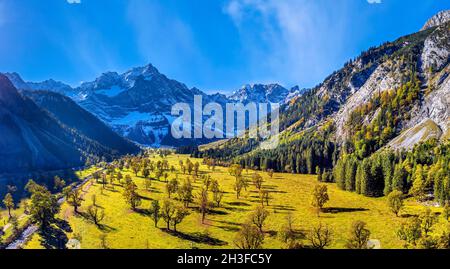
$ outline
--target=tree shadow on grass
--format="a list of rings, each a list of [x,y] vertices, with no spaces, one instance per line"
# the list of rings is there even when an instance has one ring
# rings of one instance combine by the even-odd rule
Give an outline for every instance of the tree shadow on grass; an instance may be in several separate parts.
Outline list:
[[[178,238],[190,241],[195,243],[199,243],[206,244],[212,246],[224,246],[228,244],[228,243],[222,240],[215,238],[214,238],[207,234],[199,232],[197,232],[189,234],[177,231],[177,232],[171,230],[163,229],[161,229],[165,232],[169,234]]]
[[[352,208],[334,207],[327,207],[322,210],[322,212],[327,213],[335,214],[340,213],[346,213],[359,212],[368,211],[368,209],[364,208]]]
[[[108,192],[114,193],[118,193],[119,191],[120,190],[110,188],[106,189],[108,190]]]
[[[277,211],[296,211],[296,209],[294,207],[285,205],[276,205],[272,206],[273,209]]]
[[[295,230],[293,231],[294,237],[297,240],[303,240],[307,238],[306,235],[307,234],[306,231],[302,230]]]
[[[229,213],[225,211],[214,208],[213,209],[209,209],[208,211],[208,215],[229,215]],[[199,207],[192,207],[191,209],[196,212],[201,213],[201,211]]]
[[[147,201],[151,201],[154,199],[151,199],[151,198],[140,195],[138,196],[143,200]]]
[[[219,225],[221,226],[210,225],[218,228],[219,228],[226,231],[233,232],[237,232],[241,229],[239,227],[233,226],[229,226]]]
[[[104,232],[107,233],[109,233],[117,230],[117,229],[113,227],[106,224],[100,224],[96,226],[99,227],[97,228]]]
[[[263,188],[265,190],[267,190],[271,193],[284,193],[284,194],[288,192],[284,191],[278,190],[278,187],[274,185],[264,185]]]
[[[76,215],[81,217],[85,219],[87,221],[97,226],[98,229],[104,232],[109,232],[116,231],[117,229],[113,227],[106,224],[98,223],[100,224],[95,224],[94,222],[88,214],[84,212],[78,212]]]
[[[56,219],[55,221],[55,225],[60,229],[68,233],[72,232],[72,229],[69,223],[65,220],[60,219]]]
[[[225,209],[230,211],[239,212],[243,212],[248,211],[248,209],[236,207],[222,207]]]
[[[41,244],[44,248],[49,249],[65,249],[68,241],[67,237],[66,232],[72,232],[72,230],[69,223],[66,220],[56,219],[53,224],[39,230],[39,234],[41,237]]]
[[[420,215],[416,214],[404,213],[399,213],[399,218],[410,218],[417,217]],[[394,214],[393,214],[394,216],[396,215]]]
[[[137,213],[145,216],[150,216],[151,214],[150,210],[148,209],[144,209],[138,208],[134,211]]]
[[[250,204],[243,202],[229,202],[226,204],[233,206],[250,206]]]
[[[234,222],[230,221],[222,220],[214,220],[214,222],[225,224],[230,225],[239,226],[240,228],[241,224],[241,223]]]
[[[162,193],[158,188],[152,187],[150,188],[148,189],[150,190],[145,190],[152,193]]]
[[[277,236],[278,232],[277,234],[277,231],[271,230],[267,230],[269,231],[264,231],[262,232],[266,234],[270,236],[268,237],[273,237]]]
[[[271,194],[275,193],[284,194],[288,193],[286,191],[274,190],[270,190],[269,193]]]

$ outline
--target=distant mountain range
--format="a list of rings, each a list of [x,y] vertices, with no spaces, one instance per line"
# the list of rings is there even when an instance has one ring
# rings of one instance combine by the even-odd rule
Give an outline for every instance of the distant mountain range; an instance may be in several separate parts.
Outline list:
[[[5,74],[17,88],[23,91],[40,91],[45,90],[63,94],[100,119],[120,135],[140,144],[150,146],[176,146],[186,144],[208,142],[203,140],[174,140],[169,133],[171,124],[174,119],[171,115],[171,109],[174,104],[182,102],[192,104],[194,95],[202,95],[203,103],[216,102],[223,105],[228,102],[284,103],[296,96],[300,96],[304,92],[297,87],[289,90],[277,84],[264,85],[260,84],[247,85],[236,91],[230,96],[219,94],[207,94],[196,88],[189,88],[184,84],[168,78],[150,64],[146,66],[134,68],[122,74],[111,72],[104,73],[94,81],[83,83],[80,87],[74,88],[61,82],[50,80],[38,83],[26,82],[16,73],[9,73]]]
[[[232,93],[228,98],[229,100],[239,102],[246,103],[250,102],[261,103],[274,103],[285,104],[294,97],[302,95],[306,91],[305,89],[301,89],[297,86],[292,88],[288,90],[280,85],[278,84],[270,84],[266,85],[260,84],[253,84],[251,85],[245,85],[240,89]]]
[[[108,160],[121,155],[131,153],[138,153],[139,147],[117,135],[96,118],[69,99],[57,93],[35,92],[28,97],[19,93],[6,76],[0,74],[0,131],[1,135],[0,144],[0,174],[7,173],[25,173],[30,171],[62,169],[81,166],[89,159],[96,160],[103,159]]]

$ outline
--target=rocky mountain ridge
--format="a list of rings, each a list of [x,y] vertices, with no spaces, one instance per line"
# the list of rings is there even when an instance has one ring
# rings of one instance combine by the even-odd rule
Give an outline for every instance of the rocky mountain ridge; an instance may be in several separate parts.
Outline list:
[[[368,143],[372,151],[389,144],[389,147],[410,149],[417,143],[429,138],[448,139],[450,122],[450,22],[443,22],[420,31],[369,49],[354,59],[348,61],[344,67],[328,76],[321,84],[303,93],[300,97],[292,99],[282,110],[280,122],[281,130],[279,152],[283,151],[285,147],[289,148],[289,143],[295,143],[302,140],[306,134],[322,133],[322,130],[327,130],[325,139],[340,147],[349,143]],[[219,158],[230,159],[246,154],[253,156],[264,149],[263,144],[270,141],[245,141],[245,139],[235,139],[222,142],[220,147],[227,150],[214,150],[214,145],[201,147],[207,156],[226,156]],[[384,106],[382,113],[380,101],[383,95],[395,99],[396,105],[393,112]],[[355,127],[362,130],[367,139],[355,137]],[[351,125],[350,122],[355,111],[361,113]],[[404,133],[414,137],[414,139],[403,139]],[[402,143],[389,143],[399,137]],[[300,156],[306,152],[299,152]]]
[[[441,25],[449,21],[450,21],[450,10],[445,10],[438,13],[429,19],[425,24],[421,30],[427,30],[427,29]]]
[[[301,95],[303,91],[296,87],[288,90],[277,84],[264,85],[260,84],[246,86],[229,96],[221,94],[207,94],[196,88],[189,88],[184,84],[168,78],[150,64],[146,66],[134,68],[124,73],[108,72],[102,74],[92,82],[86,82],[74,89],[63,83],[50,80],[39,83],[26,82],[16,73],[10,73],[6,74],[17,88],[26,91],[36,91],[47,90],[56,92],[66,95],[107,124],[120,135],[143,145],[154,146],[172,146],[202,142],[189,140],[185,141],[172,139],[170,134],[170,125],[175,118],[170,114],[172,106],[177,103],[184,103],[193,104],[194,95],[202,96],[203,104],[214,102],[224,105],[231,102],[247,102],[265,103],[269,102],[284,103],[295,96]]]

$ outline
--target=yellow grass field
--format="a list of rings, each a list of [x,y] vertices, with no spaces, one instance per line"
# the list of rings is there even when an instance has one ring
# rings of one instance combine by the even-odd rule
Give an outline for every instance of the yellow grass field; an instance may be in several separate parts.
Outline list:
[[[235,248],[233,241],[240,226],[259,203],[258,194],[254,185],[250,184],[248,191],[244,191],[241,198],[237,199],[233,189],[234,177],[229,175],[227,168],[217,167],[213,173],[205,165],[201,165],[200,174],[209,173],[213,179],[217,179],[226,192],[220,208],[215,208],[208,214],[205,224],[201,224],[201,215],[195,207],[195,202],[191,204],[190,214],[177,228],[178,234],[164,232],[165,224],[162,219],[159,223],[159,228],[155,228],[152,220],[144,211],[149,208],[152,198],[162,201],[167,197],[164,180],[152,182],[152,191],[146,191],[144,187],[144,179],[139,176],[135,177],[131,171],[125,170],[123,174],[130,174],[139,188],[139,193],[142,197],[141,213],[131,211],[122,195],[123,188],[117,183],[113,190],[110,185],[102,192],[102,186],[91,181],[83,187],[84,201],[79,211],[84,212],[92,203],[92,196],[95,195],[97,204],[105,210],[106,217],[103,223],[103,229],[99,228],[80,214],[74,214],[72,207],[65,202],[58,217],[71,227],[63,231],[55,225],[55,230],[66,233],[68,239],[81,237],[81,248],[88,249],[102,248],[101,235],[106,236],[106,247],[116,249],[179,249],[202,248]],[[270,192],[270,205],[265,207],[270,213],[264,227],[265,237],[263,248],[284,248],[283,244],[278,240],[276,233],[285,221],[286,214],[291,213],[295,220],[294,227],[297,231],[306,233],[313,227],[320,223],[327,224],[333,231],[333,242],[330,248],[344,248],[352,222],[358,220],[366,222],[371,233],[371,238],[381,240],[381,248],[402,248],[403,244],[396,236],[396,229],[407,217],[396,217],[387,207],[385,198],[370,198],[339,190],[335,184],[328,184],[329,201],[324,212],[318,217],[316,212],[311,206],[311,193],[317,182],[316,177],[308,175],[276,174],[271,179],[267,173],[260,172],[264,179],[264,188]],[[25,247],[33,249],[52,246],[51,239],[35,234]],[[406,201],[406,206],[400,213],[404,216],[418,214],[425,208],[413,201]],[[189,156],[170,155],[166,158],[177,170],[180,183],[189,176],[178,171],[180,159],[185,161]],[[200,178],[194,184],[194,196],[198,193],[202,182]],[[248,173],[244,170],[242,174],[250,180],[252,171]],[[201,163],[200,159],[191,159],[191,161]],[[302,243],[308,244],[305,239],[299,239]],[[162,160],[158,155],[152,160]],[[169,173],[169,180],[176,176]],[[436,230],[444,223],[441,217],[442,224],[438,224]]]

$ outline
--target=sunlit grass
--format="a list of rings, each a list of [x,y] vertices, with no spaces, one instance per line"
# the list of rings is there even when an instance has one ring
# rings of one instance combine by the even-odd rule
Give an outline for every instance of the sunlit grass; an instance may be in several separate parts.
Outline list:
[[[145,248],[157,249],[190,248],[234,248],[233,240],[242,223],[247,219],[253,208],[259,205],[258,193],[252,184],[238,200],[233,189],[234,177],[230,176],[226,168],[219,167],[213,172],[203,165],[200,169],[201,173],[209,173],[226,191],[221,208],[215,208],[208,214],[206,223],[202,225],[200,213],[192,207],[191,213],[178,227],[179,235],[170,234],[159,228],[166,228],[162,219],[156,229],[150,217],[143,213],[132,212],[122,196],[123,187],[119,185],[102,190],[101,184],[84,185],[84,201],[80,211],[85,212],[92,203],[92,195],[96,196],[97,204],[105,210],[106,217],[103,222],[104,227],[100,229],[81,215],[74,214],[71,206],[63,204],[59,217],[69,223],[73,232],[66,232],[69,239],[80,234],[82,248],[101,248],[100,236],[105,233],[108,248],[140,249]],[[310,205],[312,191],[317,182],[316,177],[310,175],[276,174],[272,178],[261,172],[264,179],[264,188],[270,191],[270,205],[265,207],[271,212],[264,228],[266,234],[263,248],[283,248],[282,243],[277,239],[276,232],[284,222],[286,214],[291,213],[296,221],[294,227],[297,231],[306,233],[314,226],[320,223],[327,224],[333,231],[333,239],[332,248],[344,248],[352,222],[356,220],[366,221],[372,234],[370,238],[380,240],[383,248],[400,248],[404,245],[396,236],[395,231],[404,218],[397,218],[389,209],[384,198],[370,198],[339,190],[335,184],[328,184],[330,200],[326,205],[326,210],[318,217],[316,212]],[[131,171],[124,171],[124,175],[129,173],[139,188],[139,193],[143,199],[140,209],[148,209],[153,198],[161,201],[166,198],[165,183],[160,181],[152,181],[152,191],[146,191],[144,187],[144,179],[139,176],[135,177]],[[407,201],[402,215],[417,215],[424,207],[413,201]],[[187,156],[171,155],[168,158],[170,164],[178,169],[180,160],[186,161]],[[39,248],[43,240],[37,233],[28,244],[26,248]],[[199,178],[194,184],[196,194],[202,183]],[[178,177],[181,183],[188,176],[180,173]],[[211,239],[208,243],[200,240],[206,235]],[[250,179],[252,171],[247,174],[244,169],[243,175]],[[176,176],[170,173],[169,180]],[[155,156],[154,161],[161,158]],[[202,160],[190,159],[194,162]]]

